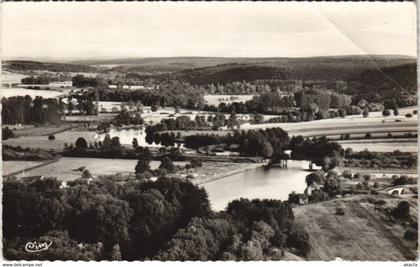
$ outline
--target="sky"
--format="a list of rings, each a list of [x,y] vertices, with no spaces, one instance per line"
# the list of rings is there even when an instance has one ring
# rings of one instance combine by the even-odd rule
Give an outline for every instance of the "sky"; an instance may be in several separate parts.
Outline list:
[[[7,59],[19,58],[76,59],[94,59],[189,56],[240,57],[301,57],[366,54],[384,54],[416,56],[416,13],[415,4],[408,2],[333,2],[315,3],[293,2],[183,2],[64,2],[6,2],[1,4],[1,30],[0,39],[2,58]]]

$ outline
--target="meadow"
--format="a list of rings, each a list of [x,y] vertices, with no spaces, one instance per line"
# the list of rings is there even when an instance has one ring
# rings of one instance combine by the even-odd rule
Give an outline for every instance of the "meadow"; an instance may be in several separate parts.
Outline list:
[[[377,207],[371,204],[367,197],[361,196],[332,200],[298,207],[293,209],[297,222],[302,225],[308,230],[311,247],[310,253],[306,259],[314,261],[320,260],[325,261],[338,259],[352,261],[358,260],[373,261],[392,261],[414,260],[417,254],[415,247],[412,242],[402,239],[405,231],[403,226],[385,221],[382,214],[377,211]],[[394,206],[401,200],[393,198],[369,197],[388,206]],[[417,200],[410,200],[412,217],[417,222]],[[343,209],[345,215],[335,215],[337,207]]]
[[[56,177],[60,180],[66,181],[69,180],[73,180],[81,177],[81,172],[76,170],[81,167],[88,169],[93,176],[103,175],[126,174],[133,174],[138,160],[114,159],[85,158],[69,157],[62,157],[56,162],[25,172],[25,174],[18,174],[16,177],[42,175],[48,177]],[[151,161],[150,164],[151,169],[156,169],[160,166],[160,161]],[[187,164],[187,162],[174,162],[175,165],[183,166]],[[14,162],[10,164],[16,163]],[[16,172],[17,167],[15,169]]]

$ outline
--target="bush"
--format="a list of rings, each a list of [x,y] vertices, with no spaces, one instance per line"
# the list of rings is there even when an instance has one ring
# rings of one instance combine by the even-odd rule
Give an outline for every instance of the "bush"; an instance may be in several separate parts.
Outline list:
[[[409,178],[408,176],[404,175],[402,175],[402,176],[398,178],[398,176],[394,180],[394,175],[393,178],[392,184],[395,186],[402,185],[412,184],[415,184],[417,180],[417,178]]]
[[[310,173],[312,174],[307,175],[305,180],[307,185],[308,186],[312,185],[315,181],[317,184],[321,184],[323,183],[325,179],[325,175],[321,171],[317,171],[315,172]]]
[[[371,137],[371,133],[366,133],[365,136],[365,138],[370,139]]]
[[[402,220],[406,220],[410,219],[410,206],[408,202],[406,201],[403,201],[399,202],[397,207],[392,210],[392,213],[395,218]]]
[[[371,178],[371,175],[369,174],[365,174],[363,175],[364,181],[368,182]]]
[[[327,176],[326,174],[327,179],[331,179],[329,178],[337,180],[338,178],[338,173],[336,171],[332,170],[330,170],[327,174]]]
[[[363,117],[365,118],[369,116],[369,112],[366,108],[363,112]]]
[[[351,179],[352,175],[352,172],[349,170],[345,170],[342,172],[342,176],[345,178]]]
[[[2,129],[2,140],[8,140],[9,138],[13,138],[14,136],[14,134],[12,130],[7,127],[3,128],[5,129]]]
[[[410,113],[408,113],[404,116],[407,118],[411,118],[413,115]]]
[[[53,135],[49,135],[48,138],[48,140],[52,140],[50,141],[55,140],[55,136]]]
[[[383,116],[386,117],[391,115],[391,113],[389,109],[385,109],[382,113]]]
[[[325,181],[323,189],[325,192],[329,194],[329,196],[333,197],[339,194],[340,192],[340,185],[338,181],[332,178],[330,178]]]
[[[296,248],[298,254],[302,256],[306,256],[309,252],[310,251],[309,236],[304,226],[296,224],[293,224],[290,230],[287,240],[287,245]]]
[[[365,189],[364,188],[364,185],[362,183],[358,183],[356,186],[356,189],[361,190]]]
[[[413,114],[417,115],[416,114],[419,112],[417,110],[413,110]]]
[[[345,214],[345,212],[343,208],[339,207],[337,207],[336,210],[335,215],[340,215],[341,216]]]
[[[201,161],[200,160],[196,160],[194,159],[192,160],[191,161],[191,166],[192,168],[201,167],[203,165]]]
[[[342,109],[339,109],[338,112],[340,116],[340,117],[344,118],[346,115],[346,110]]]
[[[416,241],[418,238],[418,233],[417,229],[408,229],[404,234],[404,239],[411,241]]]
[[[299,198],[298,193],[297,195],[295,191],[292,191],[288,196],[288,203],[293,204],[299,204]]]

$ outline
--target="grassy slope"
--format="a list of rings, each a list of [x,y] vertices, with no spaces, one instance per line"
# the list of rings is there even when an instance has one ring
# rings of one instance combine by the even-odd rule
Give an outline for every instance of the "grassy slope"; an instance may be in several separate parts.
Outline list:
[[[310,235],[310,239],[312,250],[306,259],[311,260],[333,260],[337,257],[346,260],[373,260],[377,261],[398,260],[406,260],[413,259],[417,255],[414,243],[404,240],[403,237],[405,230],[401,225],[392,223],[385,223],[383,219],[384,213],[376,210],[374,205],[361,200],[366,196],[357,196],[346,199],[341,199],[302,206],[294,208],[295,217],[298,222],[304,225]],[[412,218],[417,222],[417,202],[414,200],[410,200]],[[396,206],[399,200],[386,198],[387,205]],[[335,215],[335,208],[342,207],[345,212],[344,216]]]

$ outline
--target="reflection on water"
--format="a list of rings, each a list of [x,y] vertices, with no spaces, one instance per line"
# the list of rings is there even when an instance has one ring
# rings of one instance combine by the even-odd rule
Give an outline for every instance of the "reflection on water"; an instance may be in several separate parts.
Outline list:
[[[303,170],[308,168],[310,162],[304,161],[294,161],[288,161],[288,168],[273,168],[266,170],[262,167],[210,182],[202,185],[207,191],[209,195],[209,199],[213,209],[218,210],[224,209],[230,201],[240,198],[262,198],[287,200],[289,195],[293,190],[297,193],[303,193],[306,187],[305,178],[309,173]]]
[[[110,137],[119,137],[121,145],[122,144],[127,145],[131,145],[133,140],[133,138],[137,138],[139,146],[148,146],[159,147],[161,146],[154,143],[151,145],[147,143],[145,139],[146,135],[144,128],[137,127],[139,128],[132,128],[122,129],[112,128],[109,132]],[[103,141],[105,134],[98,135],[100,140]]]

